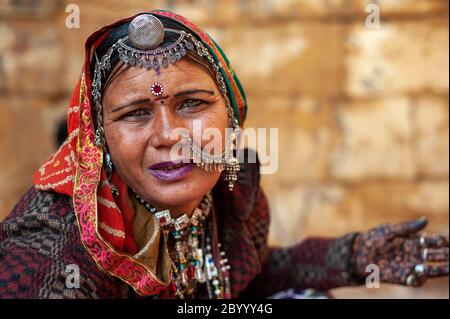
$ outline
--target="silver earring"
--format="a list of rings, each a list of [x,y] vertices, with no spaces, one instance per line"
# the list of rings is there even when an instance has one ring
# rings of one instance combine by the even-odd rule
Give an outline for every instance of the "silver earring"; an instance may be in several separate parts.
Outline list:
[[[108,179],[110,179],[112,175],[112,171],[113,169],[112,164],[111,157],[109,153],[105,153],[105,168],[107,175]]]
[[[234,187],[234,184],[237,180],[237,173],[238,173],[240,169],[240,165],[237,159],[233,157],[229,164],[226,165],[225,172],[224,180],[228,182],[228,185],[229,191],[233,191]]]
[[[240,165],[238,160],[234,155],[233,151],[234,145],[234,143],[235,139],[237,144],[237,135],[234,134],[236,133],[232,133],[232,138],[233,138],[232,142],[230,146],[230,150],[228,151],[231,156],[226,162],[225,167],[224,181],[228,182],[228,187],[229,191],[233,191],[234,188],[234,184],[237,180],[238,179],[237,175],[240,170]]]
[[[121,195],[120,194],[117,188],[112,182],[112,176],[113,166],[111,158],[111,156],[109,153],[105,152],[105,168],[107,175],[107,180],[112,192],[113,196],[117,198]]]

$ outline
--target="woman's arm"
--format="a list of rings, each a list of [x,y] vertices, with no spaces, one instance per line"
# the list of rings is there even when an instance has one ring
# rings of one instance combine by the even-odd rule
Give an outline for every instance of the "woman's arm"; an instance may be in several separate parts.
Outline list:
[[[350,258],[353,242],[357,234],[349,234],[339,238],[309,238],[291,247],[268,247],[267,242],[269,227],[269,210],[266,197],[261,187],[257,196],[255,208],[252,212],[247,223],[249,230],[252,235],[261,260],[262,270],[258,276],[252,280],[240,297],[257,298],[264,298],[282,290],[290,288],[313,288],[321,290],[325,290],[336,287],[360,284],[361,280],[352,276],[350,269]]]
[[[396,224],[381,225],[366,232],[348,234],[338,238],[309,238],[292,247],[282,248],[267,247],[267,241],[269,212],[266,199],[261,189],[258,195],[258,204],[249,219],[247,225],[255,240],[261,262],[263,270],[251,282],[241,296],[246,297],[260,298],[267,297],[279,291],[290,288],[312,288],[323,290],[345,286],[351,286],[363,284],[367,275],[366,268],[369,264],[376,265],[380,272],[380,282],[416,286],[422,285],[427,278],[448,276],[448,238],[442,235],[424,236],[417,235],[427,224],[426,219],[422,219]],[[431,265],[427,262],[440,262],[440,265]]]
[[[316,238],[309,238],[292,247],[284,248],[270,248],[261,273],[252,284],[254,285],[257,291],[261,291],[267,296],[288,288],[302,288],[300,289],[312,288],[324,291],[336,287],[357,285],[364,283],[361,279],[353,276],[350,264],[351,246],[356,234],[350,234],[336,239]]]
[[[263,298],[285,289],[292,288],[313,288],[321,290],[325,290],[336,287],[354,285],[362,283],[361,279],[354,278],[350,263],[350,257],[354,240],[357,234],[349,234],[339,238],[309,238],[293,246],[284,248],[278,247],[268,247],[267,242],[269,226],[269,210],[266,198],[261,188],[257,196],[256,205],[249,218],[247,226],[254,239],[255,246],[258,250],[262,268],[260,273],[240,296],[252,298]]]

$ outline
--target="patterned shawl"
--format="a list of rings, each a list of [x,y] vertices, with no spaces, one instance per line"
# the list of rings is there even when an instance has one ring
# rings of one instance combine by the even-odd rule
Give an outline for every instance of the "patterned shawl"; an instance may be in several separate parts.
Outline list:
[[[75,214],[77,218],[82,243],[97,264],[103,271],[124,281],[134,288],[137,293],[144,296],[155,295],[167,288],[148,268],[131,257],[138,249],[132,235],[132,213],[128,205],[127,187],[115,173],[111,179],[121,194],[119,198],[114,198],[108,183],[103,163],[102,149],[94,145],[94,129],[91,93],[92,75],[90,69],[93,52],[109,32],[122,23],[131,21],[136,15],[106,26],[95,32],[87,39],[85,46],[85,60],[81,75],[73,93],[68,110],[68,138],[61,146],[34,174],[33,183],[38,190],[51,191],[68,195],[72,198]],[[189,28],[193,35],[197,36],[209,50],[219,64],[227,86],[228,96],[237,117],[242,127],[247,109],[245,94],[223,51],[208,35],[182,16],[166,11],[151,11],[154,15],[167,17]]]

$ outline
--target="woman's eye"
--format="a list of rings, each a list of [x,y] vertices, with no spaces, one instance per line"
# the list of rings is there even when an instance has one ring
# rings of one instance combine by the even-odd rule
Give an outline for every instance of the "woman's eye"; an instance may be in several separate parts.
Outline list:
[[[196,99],[188,99],[181,104],[180,108],[194,108],[199,106],[205,103],[204,101]]]
[[[125,117],[123,118],[137,118],[139,117],[151,115],[151,112],[149,110],[143,109],[136,109],[136,110],[129,112],[123,116]]]

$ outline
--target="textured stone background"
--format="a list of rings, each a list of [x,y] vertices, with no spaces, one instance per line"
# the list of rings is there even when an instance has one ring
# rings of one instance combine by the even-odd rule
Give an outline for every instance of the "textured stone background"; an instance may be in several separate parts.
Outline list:
[[[32,173],[53,150],[55,124],[63,115],[82,63],[84,39],[94,30],[121,17],[150,8],[168,8],[183,14],[202,26],[217,39],[229,56],[246,89],[250,106],[247,127],[279,128],[279,168],[276,174],[263,176],[263,185],[269,197],[272,213],[270,241],[278,245],[290,245],[308,236],[336,236],[351,231],[367,229],[381,223],[396,222],[426,215],[430,221],[428,231],[448,233],[449,211],[449,147],[448,100],[449,77],[448,0],[396,0],[382,1],[316,0],[248,1],[228,0],[154,1],[132,0],[84,1],[32,0],[0,0],[0,199],[0,219],[8,213],[21,194],[30,186]],[[383,285],[379,289],[345,288],[334,290],[337,297],[362,298],[409,298],[448,297],[448,279],[431,281],[421,290]],[[370,2],[380,6],[381,22],[379,30],[365,27],[366,7]],[[71,3],[78,4],[81,14],[80,29],[66,29],[66,6]]]

